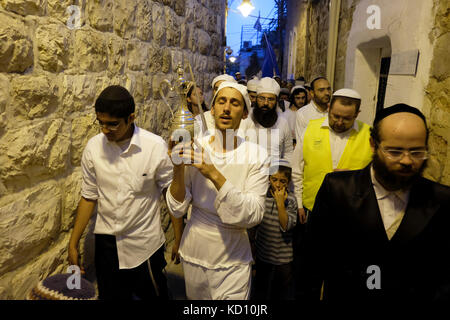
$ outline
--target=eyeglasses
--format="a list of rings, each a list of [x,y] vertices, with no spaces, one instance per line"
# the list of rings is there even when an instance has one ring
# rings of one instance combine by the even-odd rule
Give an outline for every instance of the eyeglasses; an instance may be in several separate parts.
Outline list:
[[[118,130],[119,126],[120,126],[120,122],[116,122],[104,123],[97,119],[94,122],[99,128],[100,129],[104,128],[111,131],[115,131]]]
[[[266,98],[268,97],[258,96],[257,97],[257,101],[261,103],[265,103],[266,101],[270,103],[274,103],[276,100],[276,99],[272,97]]]
[[[411,159],[418,161],[420,160],[424,160],[428,158],[428,151],[424,149],[414,150],[408,150],[393,148],[385,148],[381,146],[379,146],[381,151],[390,159],[395,161],[399,161],[400,160],[407,154],[409,155]]]

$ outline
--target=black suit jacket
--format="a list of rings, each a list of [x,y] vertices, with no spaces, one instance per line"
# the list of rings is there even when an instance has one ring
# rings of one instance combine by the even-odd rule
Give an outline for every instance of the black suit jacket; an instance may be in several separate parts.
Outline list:
[[[306,276],[310,277],[312,287],[319,287],[318,283],[324,282],[324,300],[333,301],[368,301],[429,300],[449,300],[450,276],[450,193],[450,188],[422,178],[412,187],[407,208],[400,226],[391,240],[387,238],[370,176],[370,165],[362,170],[328,173],[317,195],[309,226],[307,269]],[[381,289],[369,289],[366,282],[374,283],[370,277],[375,275],[370,266],[379,266]]]

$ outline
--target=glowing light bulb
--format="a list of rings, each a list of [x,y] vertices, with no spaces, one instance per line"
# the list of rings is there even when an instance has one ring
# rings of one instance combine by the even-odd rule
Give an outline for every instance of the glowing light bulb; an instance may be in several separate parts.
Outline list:
[[[230,57],[229,59],[231,63],[234,63],[236,61],[236,57],[232,56],[234,57]]]
[[[255,9],[251,3],[251,1],[249,0],[243,0],[241,4],[238,8],[241,12],[244,17],[247,17],[253,9]]]

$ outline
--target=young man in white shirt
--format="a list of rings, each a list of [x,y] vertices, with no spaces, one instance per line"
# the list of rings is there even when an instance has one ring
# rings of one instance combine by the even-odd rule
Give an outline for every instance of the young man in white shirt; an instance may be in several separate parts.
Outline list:
[[[261,222],[264,212],[264,200],[267,189],[268,159],[265,149],[236,135],[242,118],[247,116],[250,102],[245,86],[230,82],[223,82],[214,96],[211,112],[215,121],[214,135],[201,138],[196,144],[199,149],[193,150],[190,143],[176,145],[171,151],[171,158],[174,163],[173,179],[166,197],[169,210],[175,217],[181,217],[192,202],[192,214],[184,230],[180,248],[180,255],[183,265],[187,299],[226,300],[238,300],[249,299],[250,291],[252,255],[246,229],[256,225]]]
[[[311,88],[310,92],[312,96],[310,103],[301,108],[296,114],[295,137],[297,144],[310,120],[313,120],[321,118],[327,115],[329,105],[331,97],[331,87],[327,79],[323,77],[319,77],[314,79],[311,83]]]
[[[162,138],[138,127],[134,123],[135,117],[134,113],[135,107],[133,98],[125,88],[118,86],[110,86],[102,91],[95,104],[96,122],[103,131],[89,140],[84,150],[81,165],[83,176],[80,201],[77,210],[77,214],[68,249],[69,261],[72,265],[80,265],[78,247],[79,241],[96,207],[97,213],[95,228],[95,260],[99,299],[148,299],[156,297],[168,299],[166,279],[162,271],[166,264],[164,257],[165,236],[161,227],[160,208],[159,200],[172,180],[172,164],[167,154],[167,147]],[[177,248],[181,236],[180,231],[181,221],[173,219]]]

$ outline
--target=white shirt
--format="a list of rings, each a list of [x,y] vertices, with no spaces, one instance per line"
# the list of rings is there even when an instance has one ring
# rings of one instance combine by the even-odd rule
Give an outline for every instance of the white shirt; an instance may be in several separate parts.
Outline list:
[[[351,128],[344,133],[335,133],[329,126],[329,122],[328,117],[325,117],[321,126],[328,128],[329,134],[330,147],[332,158],[333,169],[336,168],[344,151],[349,138],[352,131],[360,131],[356,120]],[[295,195],[298,203],[298,207],[302,208],[303,180],[303,171],[304,167],[303,148],[303,140],[305,131],[303,131],[301,138],[297,143],[292,156],[292,179],[294,186]],[[324,159],[324,161],[328,161],[328,159]],[[318,159],[317,161],[322,161]]]
[[[172,179],[173,171],[173,166],[167,154],[167,146],[163,139],[156,135],[135,126],[134,133],[128,146],[124,151],[114,142],[109,142],[104,134],[98,134],[89,140],[84,150],[81,165],[83,176],[81,194],[84,198],[98,201],[97,215],[94,233],[112,235],[116,236],[119,264],[119,269],[127,269],[136,267],[146,260],[165,243],[165,237],[161,227],[160,208],[160,199],[163,189],[168,187]]]
[[[372,183],[376,196],[381,215],[386,232],[389,239],[390,240],[395,233],[399,226],[403,218],[409,199],[409,190],[388,191],[377,181],[373,167],[372,165],[370,169]]]
[[[166,197],[169,210],[176,217],[180,217],[185,213],[189,203],[192,203],[192,213],[184,230],[179,251],[182,258],[187,261],[210,269],[227,268],[232,266],[251,263],[252,255],[246,229],[259,224],[262,220],[264,214],[265,196],[268,186],[268,161],[267,152],[258,145],[242,140],[236,149],[225,153],[219,153],[212,150],[209,144],[210,137],[204,137],[199,142],[209,156],[212,162],[226,179],[225,184],[218,191],[210,180],[206,178],[194,167],[185,167],[185,180],[186,192],[184,202],[179,202],[174,199],[169,189]]]
[[[281,114],[283,113],[278,113],[278,118],[275,124],[269,128],[264,127],[252,119],[249,119],[245,134],[246,139],[254,143],[258,144],[266,149],[270,157],[275,158],[283,158],[289,161],[292,159],[293,147],[293,140],[289,126],[285,118]]]
[[[319,119],[326,116],[328,113],[328,111],[321,111],[315,104],[312,99],[311,102],[298,110],[296,114],[295,136],[297,143],[298,143],[303,134],[304,131],[311,120]]]
[[[281,114],[284,117],[288,124],[289,128],[291,132],[292,138],[295,138],[296,136],[295,134],[296,118],[297,111],[293,111],[292,109],[288,108],[287,107],[286,111]]]

